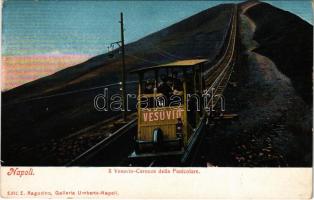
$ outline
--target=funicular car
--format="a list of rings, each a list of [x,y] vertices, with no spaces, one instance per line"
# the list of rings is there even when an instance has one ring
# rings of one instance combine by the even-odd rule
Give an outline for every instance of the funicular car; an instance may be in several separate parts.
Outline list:
[[[128,158],[147,157],[169,155],[182,155],[191,139],[203,113],[201,98],[198,98],[201,94],[204,88],[204,81],[202,77],[203,68],[208,61],[207,59],[191,59],[187,60],[181,60],[161,65],[134,70],[131,73],[137,73],[139,78],[138,91],[138,99],[137,108],[138,122],[137,133],[134,139],[135,145],[135,150]]]

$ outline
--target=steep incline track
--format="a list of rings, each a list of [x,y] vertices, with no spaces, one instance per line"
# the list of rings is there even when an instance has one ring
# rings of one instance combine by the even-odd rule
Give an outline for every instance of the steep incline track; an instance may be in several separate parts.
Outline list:
[[[236,59],[236,55],[237,47],[236,49],[237,39],[237,26],[238,10],[236,5],[235,5],[232,23],[231,25],[230,34],[226,49],[223,56],[219,59],[219,61],[208,70],[204,73],[205,83],[207,87],[207,91],[212,93],[211,94],[212,98],[214,98],[213,104],[210,106],[213,107],[216,105],[218,101],[220,96],[222,96],[223,92],[226,87],[230,77],[233,71],[233,69]]]
[[[220,59],[206,71],[205,71],[203,75],[205,82],[206,93],[209,94],[209,99],[207,99],[208,104],[206,110],[213,111],[219,101],[223,104],[224,102],[223,97],[223,93],[228,84],[230,78],[236,61],[237,51],[237,34],[238,10],[237,5],[234,5],[233,13],[230,28],[228,41],[226,41],[226,47]],[[203,137],[205,128],[209,128],[205,124],[205,117],[204,115],[199,124],[195,134],[191,137],[189,143],[183,156],[180,162],[184,165],[193,165],[195,158],[197,155],[199,143],[200,143]]]

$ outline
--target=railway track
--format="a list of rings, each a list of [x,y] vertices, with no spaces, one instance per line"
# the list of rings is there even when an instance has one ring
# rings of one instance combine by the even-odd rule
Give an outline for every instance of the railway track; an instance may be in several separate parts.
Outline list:
[[[208,106],[212,109],[216,106],[218,101],[222,95],[228,83],[231,76],[236,59],[237,26],[238,16],[237,5],[235,5],[231,27],[229,40],[228,41],[227,46],[222,58],[220,58],[216,64],[212,66],[209,70],[205,72],[205,84],[207,87],[207,91],[212,93],[211,94],[211,99],[208,101],[212,104]]]
[[[231,77],[236,60],[236,54],[237,32],[237,28],[238,12],[237,5],[235,5],[234,8],[231,22],[231,26],[228,40],[225,52],[224,52],[222,57],[211,67],[204,74],[205,80],[206,92],[209,92],[210,96],[207,107],[211,111],[213,111],[219,101],[220,101],[224,104],[223,93],[227,86],[230,78]],[[211,126],[206,119],[205,114],[201,119],[197,129],[194,135],[190,139],[189,143],[183,156],[181,160],[181,164],[187,166],[193,166],[197,160],[200,143],[204,135],[205,128],[208,128],[210,131]],[[221,108],[224,112],[224,105],[221,106]]]
[[[219,101],[224,91],[227,86],[235,65],[236,57],[237,29],[238,12],[237,7],[235,4],[230,25],[229,36],[226,47],[220,59],[214,64],[204,73],[205,83],[208,92],[211,92],[210,107],[213,111]],[[109,162],[107,161],[111,159],[110,153],[115,154],[113,157],[118,157],[117,152],[119,152],[119,145],[126,145],[122,142],[130,143],[133,141],[134,131],[138,120],[135,118],[122,127],[110,136],[99,142],[83,153],[76,157],[66,164],[66,166],[108,166]],[[203,135],[204,130],[207,122],[205,116],[203,116],[193,137],[190,138],[189,143],[183,156],[175,164],[183,166],[193,165],[197,157],[198,147]],[[139,164],[139,165],[151,167],[164,165],[165,161],[154,159]],[[133,166],[125,157],[121,162],[117,162],[118,166]],[[126,138],[130,139],[127,142]]]
[[[98,165],[100,166],[113,164],[109,161],[113,160],[111,158],[112,154],[109,154],[113,152],[115,153],[118,151],[110,151],[111,148],[115,148],[115,145],[119,145],[119,144],[123,138],[131,139],[133,138],[134,128],[136,128],[137,120],[136,118],[127,123],[123,126],[117,130],[108,137],[102,140],[84,152],[65,164],[65,166],[71,166],[76,165],[83,166],[81,165],[91,166]]]
[[[104,113],[103,118],[98,117],[97,120],[93,120],[95,116],[100,115],[96,112],[89,112],[87,117],[91,116],[88,122],[81,124],[66,125],[62,132],[58,132],[58,135],[51,132],[51,137],[44,138],[39,141],[18,143],[8,147],[11,153],[2,157],[4,165],[18,166],[24,164],[31,166],[46,166],[44,165],[57,166],[62,165],[67,161],[83,151],[90,147],[91,143],[94,144],[108,135],[111,134],[114,129],[110,129],[110,131],[100,132],[104,124],[119,120],[121,113]],[[48,112],[53,114],[54,110],[66,109],[71,110],[77,109],[72,105],[71,98],[76,100],[76,96],[72,97],[72,95],[83,95],[88,98],[92,97],[100,92],[103,92],[102,88],[108,88],[113,91],[118,89],[121,84],[120,82],[110,84],[74,90],[62,92],[56,92],[44,95],[34,95],[26,98],[21,98],[13,102],[2,105],[3,112],[12,113],[23,111],[28,109],[37,111],[31,117],[45,120]],[[131,92],[136,88],[132,87],[138,82],[136,81],[130,81],[126,82]],[[96,129],[98,131],[97,135],[91,132]],[[85,100],[81,103],[90,103],[90,100]],[[91,133],[90,137],[85,137],[87,132]],[[65,124],[65,120],[60,120],[60,124]],[[56,103],[55,99],[63,103]],[[94,109],[91,106],[89,110]],[[82,135],[84,139],[80,139]]]

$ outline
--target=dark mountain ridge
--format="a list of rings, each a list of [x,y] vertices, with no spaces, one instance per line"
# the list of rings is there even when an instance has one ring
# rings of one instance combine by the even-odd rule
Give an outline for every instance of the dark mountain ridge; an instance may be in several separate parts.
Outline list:
[[[215,128],[213,136],[208,136],[202,147],[205,159],[212,165],[222,166],[263,167],[276,167],[280,166],[291,167],[312,167],[312,143],[313,139],[312,126],[312,103],[311,99],[312,93],[312,59],[313,27],[293,14],[274,7],[268,4],[257,1],[249,1],[240,4],[239,20],[239,35],[241,42],[241,56],[230,80],[237,83],[237,87],[228,87],[224,94],[226,101],[226,111],[238,114],[238,120],[234,123],[223,122]]]
[[[280,71],[290,78],[294,87],[306,102],[310,105],[312,105],[312,87],[313,47],[313,26],[299,17],[288,12],[277,8],[265,3],[261,3],[249,9],[246,13],[255,23],[257,28],[253,39],[259,43],[259,45],[254,51],[266,56],[274,61]]]

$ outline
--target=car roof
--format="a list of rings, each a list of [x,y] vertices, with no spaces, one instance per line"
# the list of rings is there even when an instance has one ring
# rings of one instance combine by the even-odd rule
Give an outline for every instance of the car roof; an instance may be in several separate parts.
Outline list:
[[[164,68],[187,68],[192,67],[196,65],[201,64],[208,62],[208,59],[186,59],[184,60],[179,60],[168,63],[163,64],[150,67],[148,67],[137,69],[130,71],[132,73],[140,73],[151,70],[156,70]]]

